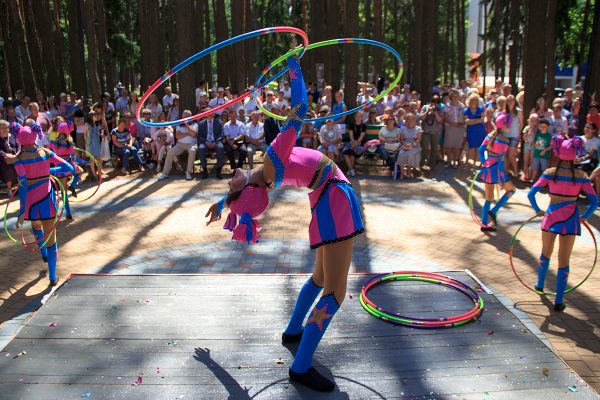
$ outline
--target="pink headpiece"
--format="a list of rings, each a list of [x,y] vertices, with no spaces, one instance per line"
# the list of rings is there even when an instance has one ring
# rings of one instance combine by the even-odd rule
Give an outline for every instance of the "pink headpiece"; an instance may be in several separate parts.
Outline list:
[[[580,137],[576,136],[571,139],[566,139],[562,136],[558,135],[553,137],[551,142],[552,148],[555,154],[562,160],[566,161],[570,161],[574,160],[579,155],[584,154],[584,142]]]
[[[256,217],[262,214],[268,207],[269,198],[265,187],[259,187],[247,186],[238,198],[229,205],[231,211],[227,218],[224,228],[233,232],[233,240],[241,242],[252,243],[257,243],[260,237],[259,233],[262,229]],[[239,225],[237,223],[237,216],[240,216]]]
[[[502,112],[500,113],[499,113],[495,120],[495,124],[498,130],[499,129],[506,129],[510,128],[511,122],[511,115],[507,113]]]
[[[69,135],[72,130],[72,128],[69,123],[64,122],[62,122],[58,124],[57,129],[58,133],[65,134]]]
[[[18,140],[21,145],[34,145],[38,136],[36,132],[34,132],[31,128],[27,127],[21,127],[18,132],[17,138]]]

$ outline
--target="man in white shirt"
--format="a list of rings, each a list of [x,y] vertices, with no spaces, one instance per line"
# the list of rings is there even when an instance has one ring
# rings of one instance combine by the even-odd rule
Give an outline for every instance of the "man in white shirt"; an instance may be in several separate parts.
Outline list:
[[[177,143],[168,150],[162,174],[158,179],[161,180],[168,178],[174,159],[185,152],[188,151],[188,156],[186,172],[186,180],[192,180],[192,174],[197,151],[197,140],[198,128],[195,122],[178,125],[176,129],[176,135]],[[182,115],[182,118],[190,117],[192,114],[190,110],[185,110]]]
[[[247,154],[247,150],[244,141],[244,136],[245,126],[242,122],[237,120],[237,114],[233,112],[229,114],[230,119],[223,127],[224,143],[225,151],[230,163],[231,169],[242,168]],[[235,152],[239,152],[238,162],[235,161]]]
[[[31,112],[29,108],[30,102],[30,97],[28,96],[23,96],[21,102],[20,106],[15,107],[15,115],[18,121],[19,120],[24,122],[20,122],[23,124],[26,119],[31,116]]]
[[[165,89],[165,95],[162,100],[163,100],[163,108],[165,113],[168,113],[171,108],[173,104],[174,99],[177,97],[175,94],[173,94],[170,86],[166,86]]]
[[[243,107],[245,109],[246,115],[249,115],[254,111],[258,110],[257,100],[255,97],[251,96],[246,99],[246,100]],[[248,92],[249,91],[253,90],[254,88],[255,87],[251,86],[248,88]],[[257,96],[260,94],[258,91]]]
[[[278,93],[278,97],[274,102],[274,107],[279,108],[287,108],[289,105],[288,101],[284,99],[284,91],[282,88]]]
[[[249,168],[253,169],[253,157],[257,150],[261,150],[265,152],[267,148],[264,137],[264,127],[263,123],[259,121],[260,117],[260,112],[255,111],[250,114],[251,122],[245,125],[244,135],[245,137],[248,160]]]
[[[217,92],[217,97],[214,98],[209,101],[209,107],[214,108],[221,105],[226,103],[228,101],[224,96],[224,88],[222,87],[218,87]],[[222,110],[216,111],[216,115],[220,116],[222,114]]]
[[[123,88],[121,90],[121,95],[117,100],[115,106],[115,108],[119,114],[121,116],[127,112],[128,94],[127,89]]]
[[[283,84],[283,96],[289,103],[291,96],[291,90],[289,82],[285,81]]]

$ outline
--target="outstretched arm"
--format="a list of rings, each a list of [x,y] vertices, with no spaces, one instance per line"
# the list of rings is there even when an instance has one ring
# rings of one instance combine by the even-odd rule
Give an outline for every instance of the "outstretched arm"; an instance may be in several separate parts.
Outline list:
[[[63,159],[57,156],[54,152],[50,151],[50,159],[51,163],[58,166],[50,168],[50,174],[55,175],[58,173],[75,173],[74,169],[72,165]]]
[[[599,203],[598,198],[594,189],[589,181],[584,184],[582,188],[585,194],[589,201],[589,204],[586,210],[582,216],[582,219],[588,219],[594,213],[597,208]]]
[[[536,213],[540,216],[544,215],[544,211],[540,209],[535,198],[536,194],[544,187],[548,185],[548,180],[542,175],[537,181],[531,188],[528,194],[528,198],[532,207]]]

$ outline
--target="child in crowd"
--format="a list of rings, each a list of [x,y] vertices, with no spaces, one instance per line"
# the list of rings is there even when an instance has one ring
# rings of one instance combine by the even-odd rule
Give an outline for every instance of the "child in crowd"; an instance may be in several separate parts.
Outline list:
[[[524,175],[524,182],[531,182],[530,170],[532,166],[533,150],[534,145],[535,141],[535,136],[537,132],[539,119],[536,113],[530,115],[527,126],[523,129],[524,151],[524,163],[523,167]]]
[[[530,174],[531,180],[535,182],[540,172],[542,172],[548,169],[551,151],[551,142],[552,136],[549,132],[549,128],[550,124],[548,120],[543,118],[538,121],[538,128],[534,138],[533,151],[533,160]]]
[[[338,150],[338,146],[342,140],[342,136],[338,126],[333,119],[327,119],[325,125],[320,129],[319,138],[321,144],[318,148],[319,151],[326,155],[333,160],[337,159]]]
[[[159,174],[161,172],[162,166],[161,162],[164,161],[164,158],[169,147],[174,144],[174,138],[173,131],[172,127],[169,126],[165,127],[153,128],[152,140],[151,144],[152,148],[152,160],[156,162],[157,165],[156,170]],[[159,123],[165,120],[164,114],[161,118],[159,115]]]

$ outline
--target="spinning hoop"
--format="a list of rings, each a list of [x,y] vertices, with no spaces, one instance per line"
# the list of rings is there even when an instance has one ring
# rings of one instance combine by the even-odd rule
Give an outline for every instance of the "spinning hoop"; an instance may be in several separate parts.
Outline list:
[[[350,110],[333,115],[309,119],[304,119],[304,122],[315,122],[324,121],[328,119],[337,119],[343,116],[351,114],[363,109],[370,107],[386,96],[395,87],[402,77],[404,67],[402,59],[399,53],[392,47],[384,43],[368,39],[356,38],[338,38],[314,43],[307,46],[305,50],[310,50],[320,47],[348,43],[365,44],[380,47],[391,53],[397,60],[399,69],[395,79],[388,87],[372,100],[364,103]],[[267,73],[274,67],[291,56],[305,49],[296,48],[281,56],[268,65],[263,71],[255,83],[256,88],[265,86],[275,78],[281,74],[279,74],[263,83],[260,82]],[[265,109],[263,105],[257,102],[259,109],[266,115],[279,120],[286,120],[287,117],[275,114]]]
[[[471,217],[474,222],[478,225],[483,228],[489,228],[493,226],[493,222],[491,221],[486,225],[484,225],[478,215],[475,213],[473,205],[473,198],[472,194],[476,181],[480,174],[481,170],[479,170],[472,179],[468,195],[468,203]],[[494,184],[496,189],[495,192],[499,192],[498,187],[498,184]],[[497,197],[499,197],[499,193],[498,193]]]
[[[136,117],[142,125],[152,127],[161,127],[177,125],[206,117],[239,102],[252,95],[285,73],[288,69],[287,67],[261,85],[256,85],[256,87],[240,96],[225,103],[209,110],[189,117],[180,119],[173,121],[157,122],[145,121],[140,118],[141,111],[150,95],[163,83],[168,80],[174,75],[194,62],[222,48],[247,39],[271,33],[294,33],[300,35],[303,40],[303,45],[294,50],[300,52],[299,59],[304,54],[308,46],[309,42],[307,34],[298,28],[286,26],[273,27],[265,28],[242,34],[213,45],[201,51],[179,63],[160,78],[145,92],[139,101],[136,111]]]
[[[517,235],[525,225],[537,218],[539,216],[535,215],[534,216],[525,221],[517,230],[511,239],[508,251],[510,266],[515,276],[524,287],[537,294],[542,294],[548,296],[555,296],[557,292],[545,292],[539,291],[532,287],[520,278],[514,266],[513,259],[513,252],[514,246],[517,241]],[[594,256],[594,261],[588,274],[583,279],[581,282],[574,286],[565,290],[565,294],[573,291],[582,285],[592,274],[595,268],[598,256],[598,247],[595,235],[586,220],[582,220],[581,223],[587,230],[590,234],[594,244],[595,249]]]
[[[100,172],[98,175],[98,184],[95,189],[89,196],[82,199],[74,198],[69,198],[69,201],[74,203],[78,203],[86,201],[93,197],[98,191],[103,180],[102,178],[102,174]],[[91,153],[86,150],[81,149],[77,147],[73,148],[78,151],[83,152],[89,157],[91,161],[93,161],[96,166],[96,170],[98,171],[102,170],[98,161]]]
[[[390,273],[378,275],[370,279],[362,288],[359,300],[362,306],[367,312],[375,317],[385,321],[400,325],[417,328],[431,329],[457,327],[465,324],[478,318],[484,310],[484,301],[475,290],[466,284],[458,280],[442,274],[426,272],[410,271],[398,271]],[[471,310],[463,314],[449,317],[429,318],[422,318],[406,316],[398,313],[389,312],[373,303],[367,296],[367,292],[377,284],[390,281],[418,281],[438,284],[458,291],[472,300],[474,306]]]
[[[41,238],[32,242],[26,243],[23,232],[21,235],[21,241],[14,238],[10,233],[8,229],[7,220],[7,216],[8,208],[15,195],[18,191],[18,189],[14,189],[5,208],[4,219],[4,228],[5,232],[11,241],[18,245],[21,245],[27,248],[28,247],[42,243],[41,246],[45,246],[51,236],[51,234],[55,231],[64,211],[64,207],[66,200],[66,191],[59,179],[51,175],[50,177],[53,183],[58,183],[62,196],[62,203],[60,209],[60,213],[57,212],[54,221],[52,228]],[[52,190],[56,190],[54,187]]]

